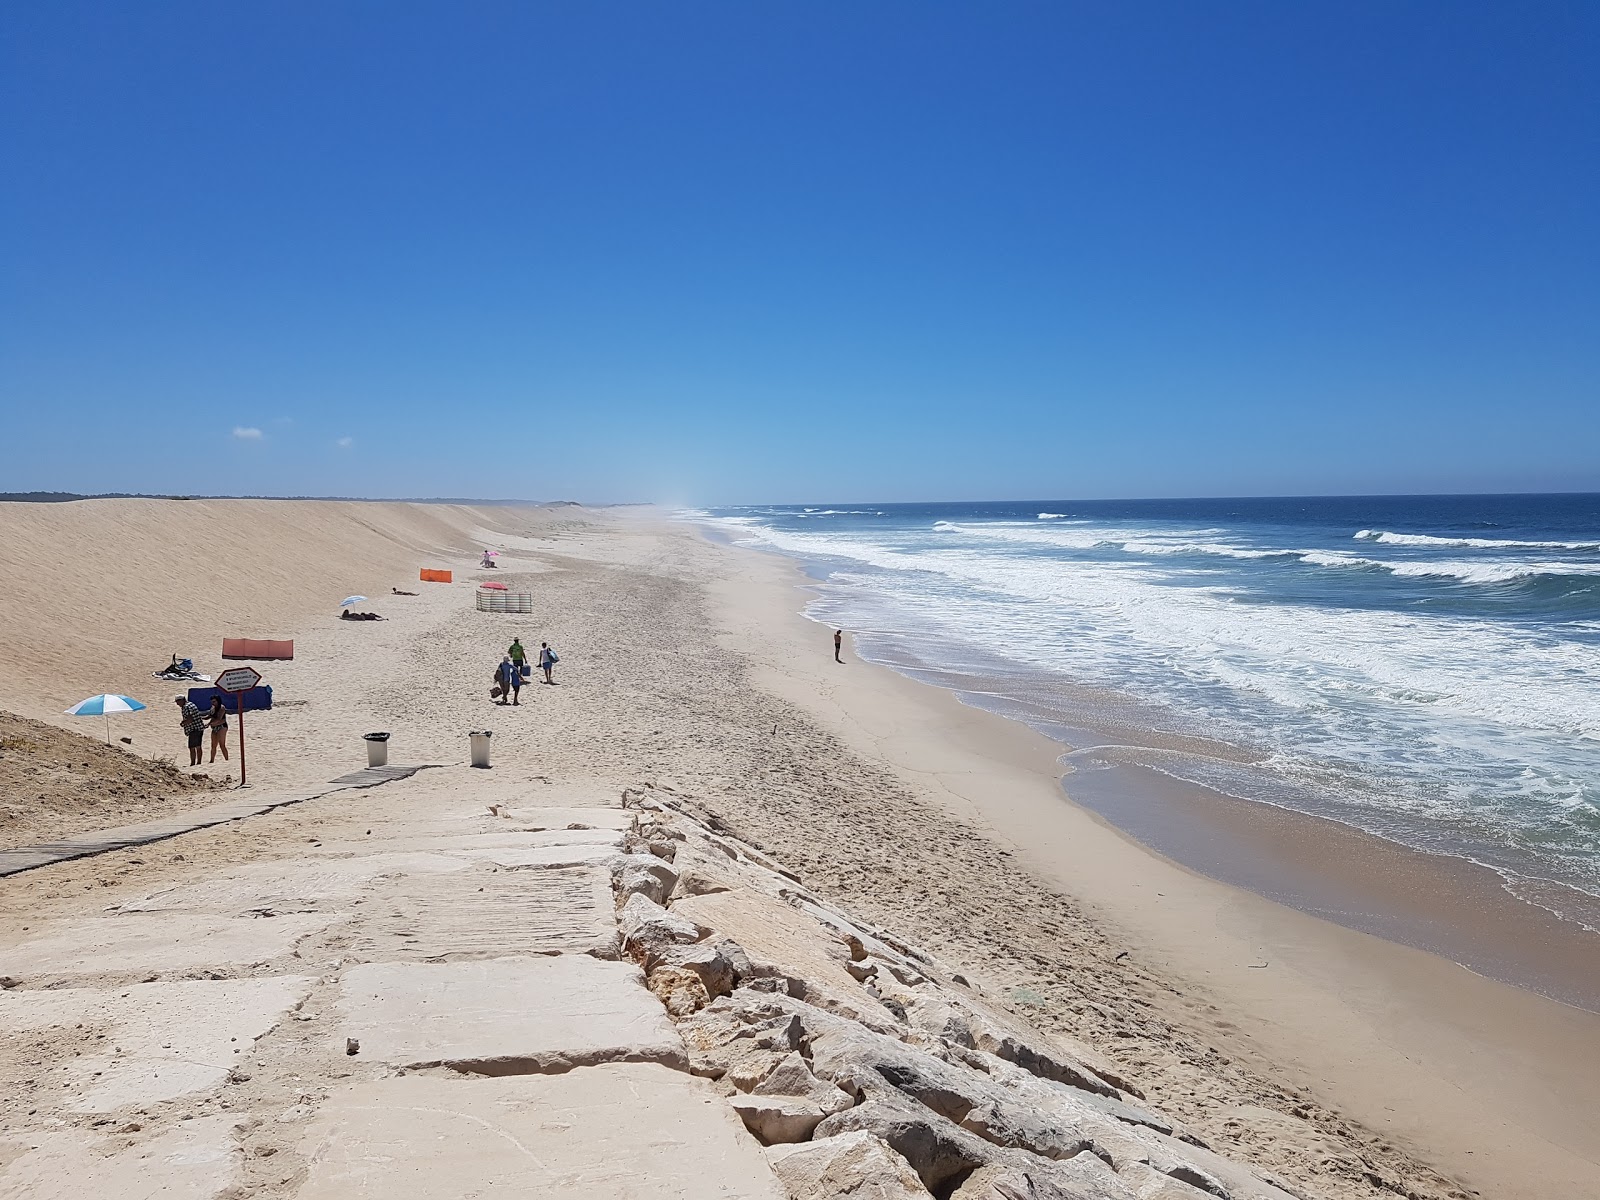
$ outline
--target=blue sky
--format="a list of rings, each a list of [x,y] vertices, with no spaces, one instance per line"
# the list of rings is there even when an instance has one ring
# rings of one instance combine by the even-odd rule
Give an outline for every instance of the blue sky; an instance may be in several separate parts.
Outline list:
[[[514,497],[727,502],[1600,489],[1600,5],[1359,3],[468,3],[82,4],[57,0],[0,14],[0,488]]]

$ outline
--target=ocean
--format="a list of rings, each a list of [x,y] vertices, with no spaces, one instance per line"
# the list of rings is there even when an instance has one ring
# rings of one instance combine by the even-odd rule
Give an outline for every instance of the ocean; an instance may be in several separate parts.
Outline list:
[[[969,701],[1027,721],[1065,743],[1064,770],[1079,773],[1128,762],[1215,792],[1335,820],[1416,850],[1462,858],[1494,869],[1514,895],[1594,927],[1600,896],[1600,494],[762,506],[710,509],[689,514],[734,538],[800,558],[815,581],[809,616],[851,630],[863,655],[957,689]]]

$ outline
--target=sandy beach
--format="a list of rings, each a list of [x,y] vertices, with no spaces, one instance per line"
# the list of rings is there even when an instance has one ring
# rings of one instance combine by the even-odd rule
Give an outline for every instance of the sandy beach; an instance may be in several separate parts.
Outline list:
[[[258,789],[310,785],[363,765],[362,732],[389,730],[397,760],[450,764],[360,802],[421,809],[452,796],[470,729],[493,728],[496,755],[512,766],[494,785],[549,806],[581,789],[666,788],[685,808],[783,863],[820,895],[925,945],[1035,1024],[1085,1042],[1217,1150],[1270,1171],[1306,1197],[1579,1197],[1600,1190],[1600,1017],[1471,973],[1445,958],[1322,920],[1189,870],[1140,845],[1062,794],[1058,746],[1020,723],[961,704],[952,693],[855,660],[832,662],[831,632],[802,617],[805,579],[791,561],[713,542],[652,510],[480,509],[416,505],[227,501],[103,501],[65,505],[0,505],[1,708],[73,729],[59,709],[91,692],[118,691],[163,702],[124,723],[138,755],[182,756],[166,685],[148,676],[174,649],[214,672],[222,635],[295,638],[296,661],[263,668],[281,706],[250,721],[251,783]],[[122,853],[32,871],[0,882],[0,934],[101,909],[179,871],[171,856]],[[224,865],[290,860],[354,803],[332,798],[168,844]],[[487,676],[513,635],[560,650],[557,687],[528,686],[517,710],[492,706]],[[473,583],[489,575],[536,594],[533,618],[474,612]],[[363,625],[337,621],[338,599],[362,591],[389,621]],[[419,565],[454,568],[457,584],[414,583]],[[503,570],[477,572],[476,550],[501,548]],[[297,1186],[293,1170],[261,1190]]]

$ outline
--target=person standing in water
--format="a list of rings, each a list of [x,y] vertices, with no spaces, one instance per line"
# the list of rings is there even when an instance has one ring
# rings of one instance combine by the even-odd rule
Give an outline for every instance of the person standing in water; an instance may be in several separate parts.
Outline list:
[[[835,661],[842,663],[841,651],[842,647],[842,629],[836,629],[833,640],[834,646]]]
[[[552,673],[553,666],[559,659],[555,652],[545,642],[541,642],[541,646],[539,654],[539,665],[543,673],[545,684],[553,684]]]

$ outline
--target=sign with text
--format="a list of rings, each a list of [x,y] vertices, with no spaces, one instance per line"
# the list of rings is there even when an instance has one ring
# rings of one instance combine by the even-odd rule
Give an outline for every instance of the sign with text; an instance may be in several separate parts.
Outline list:
[[[234,693],[246,691],[260,684],[262,677],[252,666],[229,668],[217,677],[215,686],[225,692]]]

